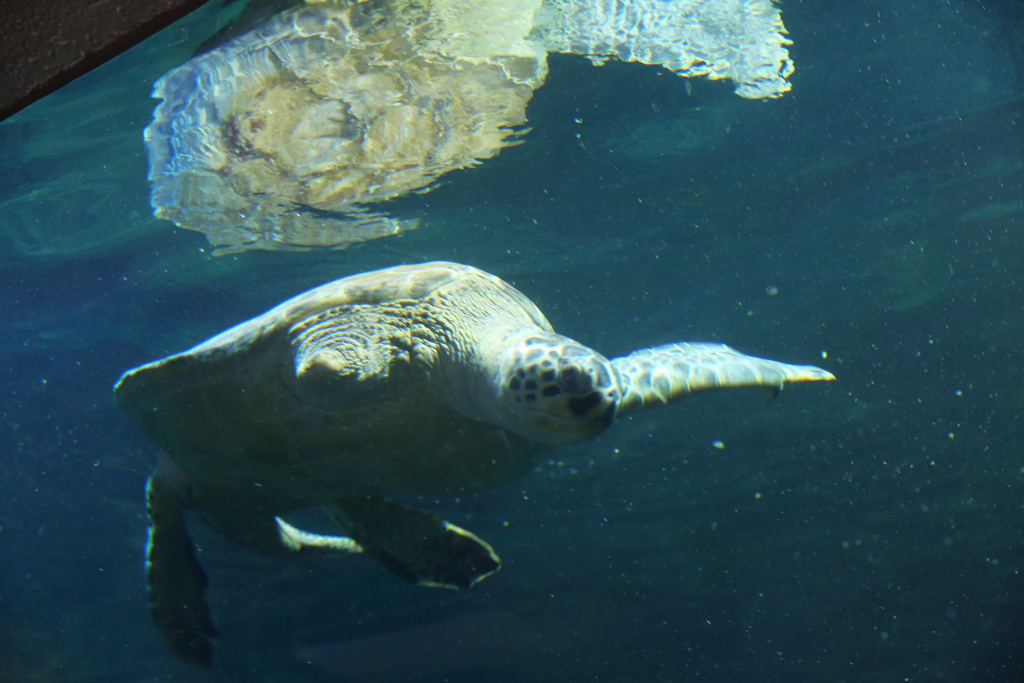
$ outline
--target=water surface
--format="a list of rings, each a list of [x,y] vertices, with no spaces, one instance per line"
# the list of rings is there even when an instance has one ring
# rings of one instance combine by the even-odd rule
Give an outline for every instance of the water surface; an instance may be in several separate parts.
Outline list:
[[[1024,678],[1022,604],[1024,272],[1024,43],[1019,2],[805,1],[782,5],[797,68],[791,93],[772,101],[742,100],[727,83],[681,79],[652,67],[551,55],[551,74],[529,103],[525,141],[478,166],[448,174],[433,191],[390,202],[388,211],[421,218],[420,229],[338,251],[211,253],[204,237],[151,217],[141,132],[151,117],[150,84],[187,58],[232,10],[213,4],[0,125],[0,454],[0,680],[117,683],[148,681],[585,681],[1012,681]],[[624,420],[597,441],[563,450],[522,480],[480,496],[419,503],[488,539],[506,560],[503,571],[469,591],[440,593],[404,585],[369,560],[297,565],[252,555],[193,522],[220,630],[217,667],[205,675],[175,661],[148,620],[140,563],[146,524],[142,492],[156,449],[113,404],[110,388],[122,370],[188,347],[309,287],[358,271],[431,259],[463,261],[502,276],[535,300],[559,331],[610,355],[676,340],[726,341],[744,352],[830,368],[837,383],[790,387],[772,402],[753,392],[704,397]]]

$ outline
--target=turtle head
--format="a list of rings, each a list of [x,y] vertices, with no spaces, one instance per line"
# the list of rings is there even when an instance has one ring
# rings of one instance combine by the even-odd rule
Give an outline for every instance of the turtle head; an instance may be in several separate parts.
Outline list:
[[[614,420],[619,393],[611,365],[605,357],[575,341],[552,332],[535,331],[515,341],[502,355],[499,372],[495,380],[503,425],[522,436],[538,442],[557,444],[587,440],[604,432]]]

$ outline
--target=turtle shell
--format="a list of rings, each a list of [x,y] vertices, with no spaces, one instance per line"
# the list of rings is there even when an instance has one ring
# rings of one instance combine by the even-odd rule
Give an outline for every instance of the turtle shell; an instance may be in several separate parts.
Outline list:
[[[446,344],[471,345],[473,336],[495,321],[550,330],[550,324],[528,298],[498,278],[468,266],[437,262],[370,272],[331,282],[298,296],[187,351],[126,371],[115,386],[115,399],[161,447],[180,473],[183,494],[192,506],[203,509],[259,509],[278,514],[322,504],[343,495],[382,494],[451,495],[487,489],[519,476],[533,467],[543,449],[501,429],[473,418],[447,400],[444,383],[461,370],[449,364],[443,372],[426,361],[417,372],[404,369],[417,364],[393,362],[391,373],[352,382],[351,395],[325,403],[296,385],[294,341],[315,321],[321,323],[334,315],[354,316],[359,325],[392,325],[390,334],[402,334],[404,326],[418,326],[411,335],[421,340],[432,334]],[[488,312],[485,316],[467,316],[463,330],[457,315],[420,313],[439,310]],[[428,329],[439,319],[442,330]]]

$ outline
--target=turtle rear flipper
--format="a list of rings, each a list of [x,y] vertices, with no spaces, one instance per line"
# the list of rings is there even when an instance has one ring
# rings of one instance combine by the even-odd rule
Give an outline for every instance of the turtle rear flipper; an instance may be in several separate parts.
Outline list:
[[[341,499],[325,507],[330,515],[368,554],[407,582],[436,587],[467,588],[497,571],[502,563],[491,546],[473,534],[426,512],[376,496]]]
[[[226,538],[243,547],[270,556],[288,559],[317,559],[339,555],[357,554],[364,551],[352,538],[316,534],[296,528],[281,518],[257,512],[250,513],[200,512],[199,517]]]
[[[212,664],[213,638],[219,635],[213,623],[205,595],[208,579],[197,558],[195,548],[188,534],[181,502],[175,490],[158,475],[152,475],[147,483],[147,506],[150,523],[146,548],[146,580],[149,591],[151,615],[165,639],[177,655],[185,662],[208,669]]]

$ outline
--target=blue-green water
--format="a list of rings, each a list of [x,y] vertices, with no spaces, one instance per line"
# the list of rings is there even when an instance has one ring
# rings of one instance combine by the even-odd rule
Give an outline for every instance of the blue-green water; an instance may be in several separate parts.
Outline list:
[[[147,681],[1019,681],[1024,679],[1024,341],[1024,9],[1019,2],[805,1],[782,5],[797,67],[791,93],[771,102],[742,100],[724,82],[684,81],[653,67],[554,55],[546,84],[533,95],[525,141],[474,168],[450,173],[432,192],[393,201],[389,212],[422,218],[421,229],[343,250],[212,256],[204,237],[150,217],[142,130],[151,119],[151,82],[190,56],[226,10],[212,6],[0,125],[0,681],[136,682]],[[491,541],[506,562],[502,571],[467,592],[434,591],[405,585],[369,560],[295,564],[250,554],[193,522],[221,636],[214,671],[199,673],[174,660],[148,619],[141,558],[146,526],[142,492],[156,449],[113,404],[110,387],[122,370],[192,345],[317,283],[373,268],[431,259],[463,261],[500,275],[533,298],[559,331],[612,356],[670,340],[724,341],[747,353],[828,367],[838,382],[791,387],[770,403],[755,392],[705,396],[623,420],[597,441],[567,448],[515,483],[475,497],[420,503]]]

